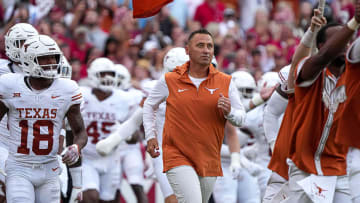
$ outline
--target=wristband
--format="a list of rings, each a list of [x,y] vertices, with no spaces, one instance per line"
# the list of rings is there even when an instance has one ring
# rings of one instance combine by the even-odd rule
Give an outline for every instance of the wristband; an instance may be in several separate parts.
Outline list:
[[[60,136],[66,137],[66,133],[65,129],[62,128],[60,132]]]
[[[315,36],[315,32],[311,31],[310,27],[305,33],[301,40],[301,44],[302,44],[306,47],[311,48],[314,41],[316,34]]]
[[[237,162],[240,166],[240,152],[232,152],[230,156],[231,156],[231,163],[233,163],[237,164]]]
[[[254,105],[254,106],[258,106],[264,103],[265,102],[262,98],[260,94],[258,94],[254,96],[251,100]]]
[[[353,18],[347,23],[347,27],[352,30],[355,31],[358,29],[360,24],[357,22],[355,18]]]

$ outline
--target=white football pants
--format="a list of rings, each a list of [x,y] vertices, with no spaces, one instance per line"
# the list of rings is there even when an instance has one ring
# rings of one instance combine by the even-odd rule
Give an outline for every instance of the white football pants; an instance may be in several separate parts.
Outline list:
[[[214,187],[215,182],[217,177],[202,177],[198,176],[195,170],[191,166],[183,165],[171,169],[166,172],[167,177],[172,188],[179,203],[207,203],[210,197]]]
[[[6,163],[6,187],[7,203],[60,203],[60,183],[59,176],[61,172],[61,169],[57,160],[44,164],[27,164],[11,160],[8,159]]]
[[[263,198],[263,203],[275,203],[274,199],[277,195],[282,189],[288,181],[275,172],[272,172],[266,188],[265,194]],[[285,197],[284,198],[285,200]]]
[[[353,203],[360,203],[360,150],[356,148],[349,148],[348,157],[347,155],[348,161],[349,181],[350,186],[350,190],[351,196]]]
[[[285,200],[281,202],[284,203],[292,203],[296,202],[307,203],[312,203],[312,201],[307,195],[303,189],[297,182],[311,175],[297,168],[297,167],[294,163],[290,163],[292,164],[289,164],[289,197]],[[351,202],[351,199],[349,185],[349,178],[346,174],[345,176],[337,176],[337,178],[335,188],[335,192],[333,200],[333,203],[344,203]]]

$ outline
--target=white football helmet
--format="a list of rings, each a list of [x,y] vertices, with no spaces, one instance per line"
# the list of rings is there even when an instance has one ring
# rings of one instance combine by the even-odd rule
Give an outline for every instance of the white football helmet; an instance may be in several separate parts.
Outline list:
[[[117,81],[117,87],[123,90],[129,89],[131,86],[131,76],[127,68],[121,64],[115,64],[115,68],[117,75],[116,73]]]
[[[90,66],[87,71],[88,72],[88,76],[91,82],[93,87],[101,89],[103,91],[111,91],[117,86],[117,82],[116,71],[114,65],[114,63],[110,60],[107,58],[102,57],[95,59],[90,65]],[[107,74],[103,75],[103,74],[109,72],[113,74]]]
[[[72,75],[72,68],[65,56],[62,57],[61,65],[59,71],[60,77],[62,78],[71,79]]]
[[[163,66],[165,71],[167,72],[171,72],[178,66],[182,65],[188,61],[189,61],[189,57],[186,53],[186,51],[184,48],[180,47],[176,47],[171,49],[170,49],[165,56],[163,62]]]
[[[245,71],[237,71],[233,73],[232,74],[232,79],[234,83],[240,94],[240,97],[243,99],[250,99],[252,98],[254,93],[256,90],[256,83],[254,77],[249,73]]]
[[[265,86],[266,87],[273,87],[277,85],[277,84],[281,82],[279,76],[277,72],[265,72],[257,82],[257,85],[259,90]]]
[[[24,41],[30,37],[34,36],[39,35],[37,30],[31,25],[26,23],[17,23],[9,29],[5,35],[5,49],[7,57],[13,61],[16,62],[20,62],[20,52],[21,46]]]
[[[29,75],[33,77],[38,77],[51,79],[59,77],[59,69],[62,62],[62,53],[56,42],[48,36],[44,35],[37,35],[39,36],[34,36],[26,40],[21,49],[20,54],[21,67],[23,68],[24,73]],[[56,62],[52,64],[42,64],[44,65],[39,64],[39,59],[46,56],[55,56]]]

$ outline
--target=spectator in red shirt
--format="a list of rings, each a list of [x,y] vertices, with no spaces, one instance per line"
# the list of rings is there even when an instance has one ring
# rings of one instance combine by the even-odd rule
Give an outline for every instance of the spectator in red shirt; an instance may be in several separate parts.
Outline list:
[[[90,44],[86,42],[86,35],[88,31],[88,30],[85,26],[81,26],[77,28],[76,28],[74,32],[74,39],[71,44],[70,46],[71,50],[71,54],[72,58],[76,58],[80,60],[81,64],[85,64],[86,63],[85,59],[87,50],[92,46]]]
[[[204,3],[200,4],[197,8],[195,12],[194,19],[195,21],[199,21],[201,23],[202,27],[206,27],[206,25],[210,22],[219,22],[223,21],[223,15],[225,8],[224,4],[220,2],[217,0],[205,0]]]

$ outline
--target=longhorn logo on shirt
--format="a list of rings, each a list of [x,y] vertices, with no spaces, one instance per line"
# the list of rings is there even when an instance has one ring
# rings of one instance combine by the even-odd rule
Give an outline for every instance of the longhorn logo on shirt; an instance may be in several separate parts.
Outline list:
[[[19,93],[13,93],[13,97],[21,97],[21,94]]]
[[[321,197],[325,197],[322,193],[326,191],[329,191],[327,190],[323,188],[322,188],[315,183],[314,184],[314,185],[317,191],[315,194]]]
[[[217,90],[220,88],[211,89],[206,87],[204,88],[207,89],[210,93],[211,94],[212,94]]]

